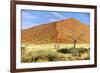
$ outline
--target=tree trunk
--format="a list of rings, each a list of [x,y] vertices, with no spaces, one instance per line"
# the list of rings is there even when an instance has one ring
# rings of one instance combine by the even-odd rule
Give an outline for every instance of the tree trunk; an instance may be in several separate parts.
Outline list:
[[[76,45],[77,41],[75,39],[74,44],[74,48],[76,48]]]

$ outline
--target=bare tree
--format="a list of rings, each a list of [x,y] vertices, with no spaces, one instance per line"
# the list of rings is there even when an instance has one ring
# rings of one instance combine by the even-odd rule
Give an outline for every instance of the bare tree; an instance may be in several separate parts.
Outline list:
[[[60,44],[59,39],[57,39],[55,45],[54,44],[56,51],[60,49]]]
[[[66,36],[71,39],[71,40],[73,43],[73,48],[76,48],[76,45],[80,39],[83,40],[82,37],[85,33],[82,31],[77,31],[69,29],[69,30],[66,31],[68,32],[63,32],[66,34],[65,35]],[[70,33],[70,35],[68,34],[65,33],[68,33]]]

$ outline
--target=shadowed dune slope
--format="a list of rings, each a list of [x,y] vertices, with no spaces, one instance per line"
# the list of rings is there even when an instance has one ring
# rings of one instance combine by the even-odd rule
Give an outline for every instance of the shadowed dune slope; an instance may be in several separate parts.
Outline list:
[[[37,26],[27,29],[22,30],[22,43],[27,43],[40,44],[52,43],[56,41],[57,35],[56,27],[56,23],[54,22],[55,23],[44,24]]]

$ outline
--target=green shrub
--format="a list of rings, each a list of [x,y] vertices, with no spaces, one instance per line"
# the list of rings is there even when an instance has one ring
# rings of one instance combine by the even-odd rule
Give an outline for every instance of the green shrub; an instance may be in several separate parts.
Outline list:
[[[68,48],[63,48],[57,51],[58,52],[66,54],[73,54],[75,57],[78,53],[78,49],[71,48],[67,49]]]
[[[74,48],[70,48],[69,50],[70,52],[73,56],[77,56],[79,54],[78,49]]]
[[[66,54],[73,54],[71,55],[76,56],[78,54],[78,50],[73,48],[68,48],[70,49],[64,48],[61,49],[56,52],[58,52]]]
[[[78,52],[81,53],[85,53],[89,52],[89,49],[83,48],[78,48]]]
[[[57,50],[57,52],[64,53],[70,53],[70,50],[66,48],[62,48],[62,49]]]

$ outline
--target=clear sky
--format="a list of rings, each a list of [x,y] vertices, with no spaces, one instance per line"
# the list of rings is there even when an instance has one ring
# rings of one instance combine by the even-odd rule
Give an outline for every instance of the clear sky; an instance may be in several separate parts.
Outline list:
[[[89,26],[90,22],[90,13],[75,12],[68,12],[54,11],[41,11],[27,10],[22,10],[21,15],[22,20],[21,18],[22,22],[21,20],[22,25],[22,29],[25,29],[35,26],[42,24],[48,23],[52,22],[66,19],[70,18],[74,18],[82,22],[83,23],[88,24]]]

